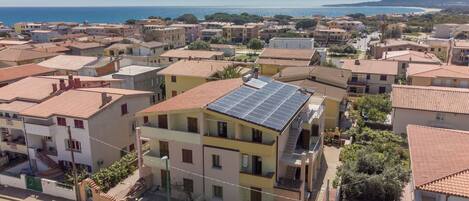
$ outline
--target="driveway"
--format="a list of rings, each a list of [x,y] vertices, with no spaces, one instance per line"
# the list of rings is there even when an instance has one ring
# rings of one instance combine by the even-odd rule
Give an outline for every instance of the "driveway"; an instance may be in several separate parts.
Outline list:
[[[327,168],[325,173],[324,176],[318,196],[315,197],[317,198],[312,200],[319,201],[323,201],[326,191],[327,186],[327,182],[329,179],[329,189],[332,189],[332,184],[336,174],[337,170],[337,168],[340,164],[339,159],[340,149],[336,147],[332,146],[324,146],[324,157],[327,165],[326,168]]]

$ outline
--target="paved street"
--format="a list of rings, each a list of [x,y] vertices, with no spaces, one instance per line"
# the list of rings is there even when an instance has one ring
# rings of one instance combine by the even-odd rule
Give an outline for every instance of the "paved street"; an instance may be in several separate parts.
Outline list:
[[[340,164],[339,159],[340,149],[336,147],[332,146],[324,146],[324,157],[326,161],[327,165],[327,168],[322,184],[319,194],[316,199],[316,201],[323,201],[324,199],[327,184],[327,180],[331,181],[330,182],[330,189],[332,189],[332,183],[335,177],[335,175],[337,171],[337,166]]]
[[[21,200],[28,201],[69,201],[69,200],[62,198],[55,197],[36,192],[32,191],[9,187],[0,186],[0,200],[3,201],[23,201]]]

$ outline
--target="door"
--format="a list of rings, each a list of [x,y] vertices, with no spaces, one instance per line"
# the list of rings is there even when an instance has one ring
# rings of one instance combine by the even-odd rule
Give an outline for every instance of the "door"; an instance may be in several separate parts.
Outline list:
[[[262,131],[256,129],[252,129],[252,141],[258,143],[262,143]]]
[[[167,156],[169,157],[169,147],[168,142],[164,141],[159,141],[159,145],[160,157]]]
[[[217,123],[218,125],[218,135],[219,137],[223,137],[226,138],[227,136],[227,123],[225,122],[219,122]]]
[[[261,201],[262,199],[262,190],[261,188],[251,187],[250,200],[253,201]]]
[[[260,156],[252,156],[252,173],[256,175],[262,175],[262,161]]]
[[[198,133],[198,125],[197,118],[189,117],[187,119],[188,132]]]
[[[305,130],[303,129],[301,133],[301,141],[300,146],[304,149],[308,150],[309,148],[310,136],[310,132],[309,130]]]
[[[158,115],[158,126],[159,128],[168,129],[168,122],[167,115]]]
[[[43,191],[42,187],[41,180],[40,178],[30,176],[26,176],[26,185],[27,189],[33,190],[36,191],[41,192]]]

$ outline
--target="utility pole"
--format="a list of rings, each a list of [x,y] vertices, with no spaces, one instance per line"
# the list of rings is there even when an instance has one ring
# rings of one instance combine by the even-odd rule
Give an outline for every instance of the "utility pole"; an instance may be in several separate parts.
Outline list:
[[[141,136],[141,129],[142,128],[138,127],[136,129],[136,146],[137,150],[138,168],[139,178],[141,178],[143,177],[142,166],[142,148],[140,136]]]
[[[67,126],[67,129],[69,138],[69,142],[68,144],[71,155],[72,163],[72,171],[73,175],[74,183],[76,198],[77,201],[81,201],[80,199],[80,195],[77,178],[77,169],[76,169],[74,153],[73,149],[71,145],[72,145],[72,139],[70,126]]]
[[[169,157],[167,156],[163,156],[162,159],[163,160],[165,161],[166,171],[166,193],[167,201],[170,201],[170,180],[169,176],[170,178],[169,167],[168,163]]]

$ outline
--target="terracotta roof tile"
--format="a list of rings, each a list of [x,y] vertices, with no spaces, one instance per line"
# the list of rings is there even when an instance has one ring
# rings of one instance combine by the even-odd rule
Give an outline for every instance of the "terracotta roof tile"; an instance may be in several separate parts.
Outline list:
[[[468,79],[469,77],[469,68],[465,67],[458,66],[444,65],[435,65],[427,67],[420,68],[421,66],[410,65],[408,69],[411,69],[411,72],[407,74],[409,75],[407,76],[414,77],[425,77],[436,78],[440,77],[447,78],[464,78]],[[414,68],[419,68],[421,69],[417,70],[414,70]]]
[[[283,49],[269,48],[265,48],[259,56],[259,58],[281,59],[290,59],[305,60],[309,60],[312,58],[316,51],[313,49]]]
[[[37,65],[38,64],[27,64],[25,65],[15,66],[3,68],[0,68],[0,82],[10,81],[20,79],[31,76],[42,75],[43,75],[55,72],[57,70],[49,68]]]
[[[344,59],[342,68],[347,69],[352,71],[352,73],[369,74],[374,74],[393,75],[397,75],[398,73],[398,62],[396,61],[373,60],[359,60],[359,64],[357,65],[355,64],[356,60],[345,60]]]
[[[309,61],[311,60],[297,60],[279,59],[260,58],[259,57],[256,61],[257,64],[266,65],[288,66],[291,67],[302,67],[309,66],[311,62]]]
[[[402,61],[420,62],[441,64],[439,63],[441,63],[440,59],[437,58],[437,56],[431,53],[414,51],[408,50],[404,50],[402,51],[394,51],[386,52],[383,56],[382,60]]]
[[[91,63],[97,61],[98,57],[84,56],[64,55],[60,55],[39,63],[39,65],[44,66],[50,68],[68,70],[78,70]]]
[[[0,111],[16,112],[20,112],[24,110],[37,104],[37,103],[26,102],[22,101],[14,101],[10,103],[5,103],[1,104],[0,102]]]
[[[413,181],[416,188],[424,190],[467,197],[469,196],[469,157],[467,157],[467,147],[469,147],[469,132],[465,131],[454,130],[413,125],[407,125],[407,131],[410,151],[412,171]]]
[[[55,83],[59,86],[59,80],[34,77],[28,77],[8,85],[0,88],[0,101],[9,102],[16,100],[24,100],[36,102],[39,102],[47,98],[51,95],[52,91],[52,84]]]
[[[217,51],[212,51],[192,50],[170,50],[168,51],[163,53],[160,57],[165,57],[182,58],[187,59],[191,58],[210,59],[215,56],[221,56],[225,53]]]
[[[156,104],[137,113],[141,115],[147,113],[160,113],[177,111],[181,110],[194,109],[202,108],[233,90],[241,86],[244,82],[240,79],[231,79],[227,80],[224,80],[208,82],[204,84],[200,85],[166,101]]]
[[[195,60],[181,60],[169,66],[158,72],[158,74],[163,75],[189,76],[194,77],[199,77],[208,78],[212,76],[219,71],[222,71],[223,69],[234,65],[234,63],[226,61],[206,60],[197,61]]]
[[[7,49],[0,51],[0,60],[3,61],[9,61],[14,62],[30,60],[36,59],[49,58],[56,56],[58,54],[53,53],[49,53],[36,51],[23,49],[19,49],[7,48]]]
[[[342,101],[347,95],[346,89],[340,88],[330,85],[317,82],[310,80],[306,79],[304,80],[295,81],[289,82],[285,82],[287,83],[295,85],[304,88],[308,89],[312,89],[314,92],[314,96],[325,96],[331,99],[338,101]]]
[[[456,113],[465,114],[469,114],[469,109],[467,100],[469,100],[469,89],[443,87],[423,86],[394,85],[392,87],[391,101],[392,99],[392,107],[397,108],[420,110],[440,112]]]

